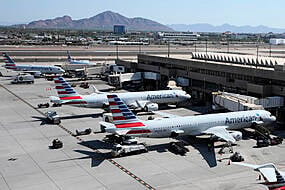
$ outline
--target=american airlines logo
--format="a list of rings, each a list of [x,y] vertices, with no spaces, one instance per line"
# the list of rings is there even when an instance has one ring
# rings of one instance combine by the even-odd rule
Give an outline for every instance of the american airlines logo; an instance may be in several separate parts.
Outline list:
[[[256,116],[241,116],[243,117],[229,118],[227,116],[225,123],[226,124],[232,124],[236,123],[249,122],[255,121],[259,118]]]
[[[159,99],[170,98],[174,98],[175,97],[174,94],[163,94],[159,95],[147,95],[147,100]]]

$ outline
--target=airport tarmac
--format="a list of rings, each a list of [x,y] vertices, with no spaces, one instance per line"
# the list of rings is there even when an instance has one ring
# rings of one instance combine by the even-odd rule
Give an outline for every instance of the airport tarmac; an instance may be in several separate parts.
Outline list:
[[[268,189],[257,180],[258,174],[250,169],[234,165],[228,165],[228,158],[231,154],[227,152],[222,155],[218,154],[220,142],[216,143],[215,152],[208,152],[205,137],[189,140],[190,144],[187,148],[191,151],[184,156],[177,155],[167,151],[167,143],[174,140],[169,138],[161,139],[139,139],[148,145],[149,152],[141,154],[112,159],[108,158],[111,146],[101,141],[105,134],[100,133],[77,137],[73,137],[70,133],[92,127],[92,131],[100,131],[99,123],[102,119],[102,109],[83,108],[67,106],[52,108],[36,109],[37,104],[48,102],[47,96],[54,94],[53,87],[53,82],[42,79],[36,79],[35,84],[27,85],[11,85],[8,78],[1,77],[0,82],[1,103],[0,108],[0,175],[0,189],[104,189],[238,189]],[[234,149],[243,155],[246,163],[261,164],[273,161],[281,171],[285,164],[285,153],[283,144],[277,146],[261,148],[254,148],[256,140],[248,139],[237,142]],[[63,120],[59,126],[45,123],[44,114],[48,110],[56,110]],[[174,109],[162,110],[177,115],[194,115],[198,112],[184,108]],[[61,139],[64,144],[62,149],[53,150],[48,147],[55,138]],[[96,80],[98,90],[110,88],[104,81]],[[85,94],[92,90],[75,87],[79,92]],[[149,115],[139,114],[139,118],[146,119]]]

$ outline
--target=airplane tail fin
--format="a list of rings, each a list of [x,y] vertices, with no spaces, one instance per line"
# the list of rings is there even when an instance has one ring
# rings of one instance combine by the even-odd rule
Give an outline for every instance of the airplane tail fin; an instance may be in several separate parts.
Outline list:
[[[112,114],[113,120],[113,124],[114,124],[116,128],[121,128],[128,129],[126,132],[126,134],[135,134],[150,133],[150,131],[142,128],[146,126],[142,123],[142,121],[137,118],[128,108],[126,104],[116,95],[107,95],[108,100],[110,109],[110,111]]]
[[[15,62],[11,59],[7,53],[3,53],[3,57],[5,62],[5,66],[3,66],[7,69],[11,69],[16,70],[16,66]]]
[[[54,81],[56,85],[56,87],[55,88],[58,94],[60,100],[62,104],[86,104],[86,101],[82,100],[82,97],[76,92],[74,88],[72,88],[70,84],[67,82],[66,82],[64,78],[60,76],[56,76],[55,78],[54,76]]]
[[[70,55],[69,51],[67,51],[67,59],[69,63],[70,61],[71,63],[72,59]]]

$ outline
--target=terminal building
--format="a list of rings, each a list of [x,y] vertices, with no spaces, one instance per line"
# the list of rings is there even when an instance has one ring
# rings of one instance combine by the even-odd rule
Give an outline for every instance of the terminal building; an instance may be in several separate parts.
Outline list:
[[[184,41],[196,41],[200,35],[196,33],[190,32],[158,32],[157,35],[158,33],[158,38],[162,40],[169,41],[179,41],[177,40]]]
[[[183,57],[178,55],[171,55],[171,58],[167,57],[148,55],[138,54],[138,62],[130,62],[119,60],[117,60],[117,64],[125,66],[126,70],[129,72],[152,72],[157,74],[159,79],[156,82],[145,80],[144,83],[148,88],[159,89],[165,89],[169,80],[174,79],[176,80],[178,84],[191,94],[193,99],[198,99],[210,102],[212,101],[212,92],[223,91],[247,95],[253,96],[259,98],[263,98],[271,96],[278,96],[285,97],[285,59],[266,57],[247,56],[232,54],[226,54],[202,52],[196,52]],[[283,106],[280,111],[283,112]]]

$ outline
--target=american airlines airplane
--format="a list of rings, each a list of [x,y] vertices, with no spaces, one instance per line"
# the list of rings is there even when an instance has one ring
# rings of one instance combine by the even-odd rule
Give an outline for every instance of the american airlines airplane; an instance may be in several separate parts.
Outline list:
[[[181,116],[144,121],[139,120],[128,108],[126,104],[116,95],[107,95],[113,119],[113,123],[103,122],[105,121],[100,122],[102,132],[107,132],[123,136],[132,136],[156,138],[171,137],[176,137],[180,135],[187,135],[196,136],[206,134],[213,135],[230,143],[234,142],[241,139],[242,134],[237,131],[229,131],[233,130],[250,127],[254,124],[269,124],[277,119],[270,112],[263,110],[255,110],[224,113],[179,117]]]
[[[5,63],[4,67],[7,69],[15,70],[16,71],[23,71],[32,73],[38,76],[42,74],[61,74],[65,72],[62,68],[56,66],[52,66],[34,65],[18,65],[11,59],[7,53],[3,53],[3,55]]]
[[[190,99],[191,96],[184,91],[180,90],[161,90],[157,91],[133,92],[119,93],[115,93],[122,98],[131,109],[139,109],[137,108],[143,109],[146,111],[154,111],[158,110],[158,104],[175,103],[182,102]],[[96,92],[89,95],[80,95],[67,83],[63,77],[54,77],[54,81],[56,85],[56,89],[59,97],[53,96],[50,97],[51,102],[59,104],[65,104],[81,106],[85,107],[102,108],[108,107],[109,103],[107,97],[107,95],[111,93],[106,93],[98,91],[94,86]]]
[[[92,65],[96,65],[96,63],[90,62],[88,61],[90,60],[75,60],[71,58],[69,51],[67,51],[67,59],[70,65],[71,64],[79,64]]]

